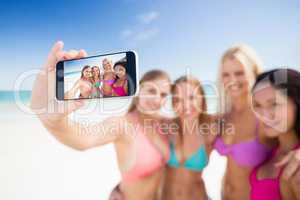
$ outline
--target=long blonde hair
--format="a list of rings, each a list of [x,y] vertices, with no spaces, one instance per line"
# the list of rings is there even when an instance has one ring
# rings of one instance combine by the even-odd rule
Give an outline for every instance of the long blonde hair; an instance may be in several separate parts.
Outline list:
[[[223,55],[220,62],[218,74],[218,80],[219,96],[220,100],[218,106],[218,110],[219,114],[224,114],[228,113],[231,109],[232,101],[229,96],[226,92],[224,86],[222,82],[222,68],[223,64],[226,59],[235,59],[239,61],[242,65],[244,68],[247,78],[248,76],[249,84],[249,91],[250,93],[252,87],[255,82],[257,76],[262,73],[262,69],[263,65],[262,62],[254,50],[249,46],[245,44],[238,44],[229,48]]]
[[[169,76],[165,71],[159,70],[151,70],[147,72],[146,72],[142,77],[139,82],[140,86],[141,85],[146,82],[150,81],[154,81],[160,79],[165,79],[171,82],[171,80]],[[139,97],[140,96],[135,96],[132,101],[130,107],[129,105],[128,113],[132,112],[136,110]]]

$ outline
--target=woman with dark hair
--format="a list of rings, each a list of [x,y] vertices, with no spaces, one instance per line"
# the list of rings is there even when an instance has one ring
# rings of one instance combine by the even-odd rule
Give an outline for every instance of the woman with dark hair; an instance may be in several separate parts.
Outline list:
[[[112,86],[112,92],[113,96],[126,96],[128,93],[128,83],[126,69],[126,63],[118,62],[116,62],[113,68],[116,75],[116,78],[114,83]]]
[[[251,189],[251,200],[279,200],[283,199],[288,200],[300,200],[300,185],[290,180],[288,182],[282,178],[283,167],[278,167],[276,164],[292,151],[296,149],[300,149],[300,73],[291,69],[277,69],[264,73],[258,76],[252,90],[253,96],[253,108],[257,117],[263,122],[264,134],[269,138],[278,138],[279,144],[272,152],[271,157],[253,170],[250,177]]]
[[[85,65],[81,71],[81,75],[80,79],[76,81],[74,85],[69,91],[65,93],[65,98],[67,99],[71,99],[75,98],[75,96],[78,90],[80,91],[79,98],[90,98],[91,96],[93,84],[92,86],[92,70],[90,66],[89,65]]]
[[[100,91],[101,79],[100,70],[98,66],[94,66],[90,69],[92,69],[92,75],[93,73],[92,81],[93,87],[91,97],[96,97],[96,98],[101,96],[101,89]]]

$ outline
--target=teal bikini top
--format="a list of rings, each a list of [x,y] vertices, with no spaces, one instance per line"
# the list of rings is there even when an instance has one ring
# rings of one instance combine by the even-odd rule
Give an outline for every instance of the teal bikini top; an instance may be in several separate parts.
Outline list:
[[[99,88],[100,86],[100,81],[98,81],[94,83],[94,87]]]
[[[183,167],[189,170],[196,171],[200,172],[201,171],[207,166],[208,162],[208,157],[204,145],[202,145],[199,149],[184,162]],[[170,141],[170,157],[168,161],[168,166],[176,168],[182,167],[181,166],[176,156],[175,146],[172,141],[171,143]]]

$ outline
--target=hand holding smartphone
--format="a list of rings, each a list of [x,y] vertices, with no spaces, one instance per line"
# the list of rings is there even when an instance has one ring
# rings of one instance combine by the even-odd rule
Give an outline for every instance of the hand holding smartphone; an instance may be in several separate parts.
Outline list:
[[[90,99],[99,98],[127,97],[135,95],[137,88],[137,57],[136,52],[128,51],[126,52],[121,52],[101,55],[86,57],[78,59],[63,60],[57,63],[56,68],[56,98],[59,100]]]

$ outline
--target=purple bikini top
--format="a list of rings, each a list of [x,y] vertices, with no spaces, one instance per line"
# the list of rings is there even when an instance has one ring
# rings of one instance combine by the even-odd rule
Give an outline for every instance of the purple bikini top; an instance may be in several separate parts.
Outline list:
[[[112,86],[114,84],[115,80],[113,79],[109,79],[111,80],[103,80],[103,82],[110,86]]]
[[[221,137],[218,137],[215,142],[214,147],[218,152],[219,154],[227,156],[227,155],[234,159],[237,163],[237,164],[241,166],[254,168],[260,164],[264,161],[271,155],[272,149],[260,143],[258,136],[258,130],[259,124],[257,120],[256,122],[255,139],[253,139],[238,143],[229,145],[225,144]]]

